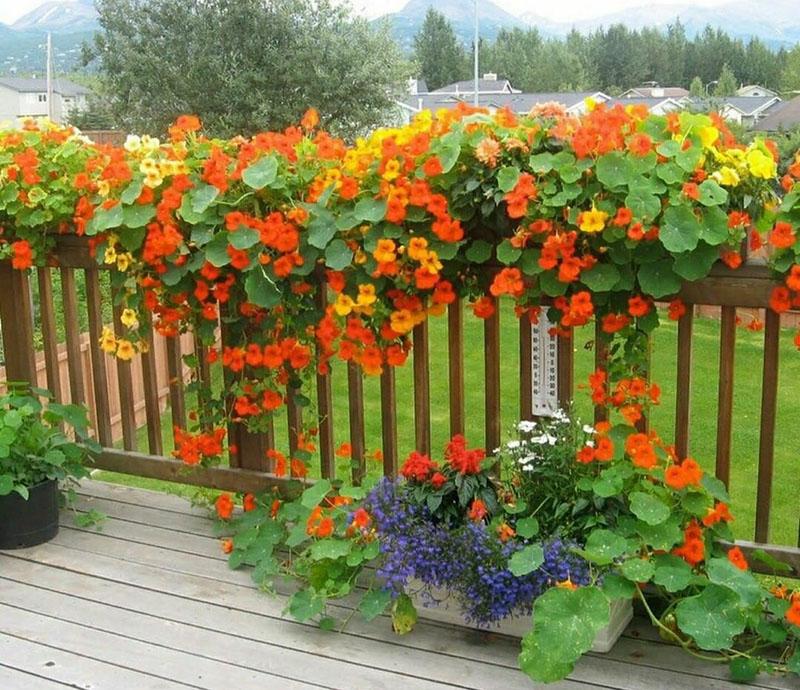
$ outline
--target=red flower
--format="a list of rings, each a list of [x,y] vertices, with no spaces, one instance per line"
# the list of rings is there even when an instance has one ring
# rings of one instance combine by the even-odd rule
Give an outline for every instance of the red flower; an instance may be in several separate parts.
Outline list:
[[[243,508],[245,512],[249,512],[256,509],[257,505],[256,497],[252,493],[248,493],[244,495],[243,504]]]
[[[31,268],[33,264],[33,254],[31,246],[27,240],[17,240],[10,245],[13,253],[12,260],[12,268],[20,270],[25,270]]]
[[[730,562],[740,570],[749,570],[749,565],[743,552],[737,545],[727,552],[727,557]]]
[[[231,495],[227,493],[222,493],[217,499],[215,503],[216,512],[219,518],[226,520],[230,519],[234,508],[234,504]]]
[[[406,479],[421,482],[426,481],[432,472],[437,469],[436,463],[431,460],[428,456],[415,451],[410,454],[401,468],[400,472]]]
[[[485,503],[480,499],[474,499],[467,514],[467,518],[475,522],[480,522],[484,520],[488,514],[488,510]]]
[[[427,177],[433,177],[442,174],[443,168],[440,160],[436,154],[427,159],[423,166],[423,171]]]

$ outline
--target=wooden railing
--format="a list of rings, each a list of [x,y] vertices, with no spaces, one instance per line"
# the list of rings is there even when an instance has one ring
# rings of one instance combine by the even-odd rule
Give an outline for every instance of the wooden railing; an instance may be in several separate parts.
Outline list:
[[[38,324],[33,322],[30,277],[0,262],[0,311],[8,380],[34,380],[34,327],[41,330],[49,389],[60,391],[52,285],[53,271],[60,272],[69,368],[69,400],[84,404],[88,396],[77,370],[81,355],[77,324],[79,308],[87,308],[96,416],[96,434],[104,450],[95,463],[101,469],[233,491],[259,491],[271,486],[289,488],[287,480],[273,475],[265,450],[278,445],[276,428],[256,436],[237,424],[230,428],[230,442],[239,447],[226,467],[190,468],[164,455],[154,348],[140,358],[146,412],[147,452],[138,450],[131,394],[134,385],[132,364],[107,357],[99,347],[104,301],[111,298],[100,291],[99,268],[81,237],[61,236],[52,259],[52,267],[38,269],[36,276],[41,301]],[[730,480],[733,415],[736,307],[767,308],[774,283],[764,266],[746,265],[736,271],[716,267],[708,279],[684,285],[681,296],[687,305],[721,306],[716,456],[716,475],[727,484]],[[766,310],[759,425],[755,543],[792,564],[795,574],[800,576],[800,549],[768,544],[774,470],[780,316]],[[483,323],[484,397],[484,442],[487,449],[497,448],[501,441],[501,329],[516,328],[519,334],[519,418],[533,418],[532,325],[525,319],[502,325],[500,309]],[[481,353],[464,351],[464,305],[458,302],[449,306],[447,326],[449,393],[449,425],[451,434],[466,432],[468,424],[465,408],[464,362],[475,362]],[[416,327],[413,334],[413,399],[415,447],[424,452],[431,451],[431,396],[428,322]],[[689,453],[693,312],[690,307],[678,323],[675,420],[674,439],[679,456]],[[394,369],[386,366],[380,378],[380,406],[383,471],[388,477],[397,474],[399,464],[396,375]],[[360,370],[351,363],[347,365],[349,436],[353,459],[352,480],[358,483],[366,473],[364,386]],[[335,474],[334,420],[346,411],[333,409],[331,377],[316,376],[316,390],[320,476],[333,478]],[[185,428],[187,409],[182,370],[183,348],[179,339],[170,339],[162,355],[168,370],[171,423]],[[573,398],[573,344],[570,338],[558,338],[557,399],[566,406]],[[113,448],[108,381],[110,367],[116,367],[123,428],[123,449]],[[303,412],[287,390],[286,438],[290,449],[295,450]],[[86,305],[77,304],[76,274],[82,273],[86,282]],[[211,382],[208,367],[198,357],[197,380]],[[603,347],[595,347],[596,365],[603,366]],[[594,414],[601,419],[605,410],[597,409]],[[755,548],[751,542],[742,542],[746,548]]]

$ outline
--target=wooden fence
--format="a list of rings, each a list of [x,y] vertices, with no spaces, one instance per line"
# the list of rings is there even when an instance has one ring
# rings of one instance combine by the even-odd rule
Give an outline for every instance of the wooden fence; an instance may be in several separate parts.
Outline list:
[[[235,424],[230,430],[230,441],[239,447],[227,467],[189,469],[163,454],[156,357],[163,357],[169,376],[168,391],[172,424],[186,427],[186,399],[181,372],[184,341],[169,339],[162,353],[153,348],[141,357],[141,374],[128,363],[110,359],[97,345],[103,325],[99,269],[81,238],[59,236],[52,267],[38,270],[42,335],[48,387],[59,391],[51,271],[60,270],[63,295],[70,400],[83,403],[88,398],[78,371],[81,358],[77,315],[79,307],[88,309],[89,349],[93,371],[92,384],[97,412],[95,422],[97,437],[105,449],[95,463],[100,468],[148,477],[235,491],[260,491],[269,486],[288,487],[287,480],[273,476],[265,451],[276,444],[277,429],[256,435]],[[685,284],[680,295],[689,306],[708,305],[721,308],[716,449],[716,475],[727,484],[730,480],[737,308],[766,308],[774,283],[763,265],[746,265],[734,272],[720,265],[706,280]],[[776,426],[780,316],[767,309],[765,317],[761,399],[759,407],[759,440],[754,541],[791,564],[796,575],[800,575],[800,549],[768,544],[774,472],[774,434]],[[486,449],[496,448],[501,440],[500,328],[516,328],[519,332],[520,370],[519,417],[532,419],[534,377],[531,326],[526,320],[502,325],[499,310],[484,322],[484,440]],[[316,376],[320,474],[333,479],[336,469],[333,429],[335,415],[349,413],[349,434],[353,460],[352,480],[359,481],[366,471],[364,390],[361,371],[351,363],[347,368],[349,411],[333,409],[330,376]],[[8,380],[30,380],[35,369],[29,276],[0,262],[0,311]],[[413,363],[414,436],[416,448],[426,453],[431,448],[431,391],[428,323],[423,323],[413,330]],[[456,301],[448,310],[449,427],[452,434],[465,432],[464,360],[481,355],[464,351],[463,305]],[[689,308],[677,326],[676,404],[674,438],[678,454],[685,458],[689,449],[693,308]],[[388,476],[396,475],[399,461],[395,371],[387,366],[380,380],[383,471]],[[573,397],[573,344],[569,338],[557,339],[557,398],[566,405]],[[111,367],[116,367],[124,450],[113,449],[109,379]],[[133,405],[134,375],[142,380],[148,441],[147,453],[136,447],[137,422]],[[302,411],[288,390],[286,435],[290,449],[295,449]],[[85,272],[87,305],[76,303],[75,272]],[[208,367],[201,364],[195,374],[200,381],[210,382]],[[596,365],[603,366],[603,347],[595,347]],[[752,542],[739,542],[747,550],[755,547]],[[324,290],[317,297],[325,301]]]

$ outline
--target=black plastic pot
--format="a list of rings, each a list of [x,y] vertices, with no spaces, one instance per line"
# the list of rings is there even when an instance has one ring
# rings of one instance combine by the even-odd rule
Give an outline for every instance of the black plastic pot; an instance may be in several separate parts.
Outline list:
[[[0,550],[16,549],[34,546],[45,542],[55,537],[58,532],[58,520],[59,506],[58,485],[56,480],[47,480],[29,489],[29,500],[25,500],[16,492],[0,497]]]

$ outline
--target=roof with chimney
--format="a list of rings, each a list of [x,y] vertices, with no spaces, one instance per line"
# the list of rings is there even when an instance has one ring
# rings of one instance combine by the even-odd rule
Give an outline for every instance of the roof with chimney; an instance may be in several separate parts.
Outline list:
[[[47,90],[47,79],[35,78],[9,77],[0,77],[0,87],[4,87],[20,93],[45,93]],[[91,92],[88,88],[65,79],[55,78],[52,83],[53,92],[65,97],[72,97],[80,95],[89,95]]]

